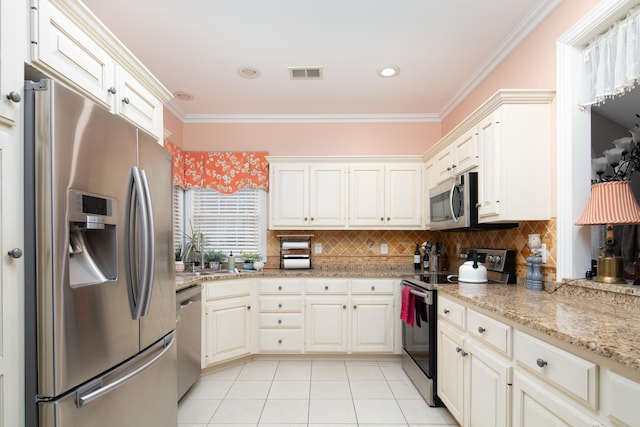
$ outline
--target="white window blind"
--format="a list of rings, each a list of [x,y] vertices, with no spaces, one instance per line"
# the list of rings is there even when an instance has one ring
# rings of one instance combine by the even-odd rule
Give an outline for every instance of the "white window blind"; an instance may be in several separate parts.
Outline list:
[[[184,190],[178,186],[174,186],[173,197],[173,226],[174,244],[174,248],[183,247],[184,223]]]
[[[190,215],[193,227],[203,233],[205,237],[207,250],[220,250],[226,253],[232,252],[238,255],[242,252],[255,252],[265,255],[266,249],[266,221],[264,214],[266,207],[266,198],[264,190],[254,189],[245,189],[232,194],[222,194],[213,190],[193,189],[187,192],[190,203]]]

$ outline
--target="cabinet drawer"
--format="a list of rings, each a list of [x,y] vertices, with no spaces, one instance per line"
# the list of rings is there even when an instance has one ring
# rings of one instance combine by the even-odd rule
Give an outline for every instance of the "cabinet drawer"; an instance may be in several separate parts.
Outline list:
[[[248,296],[251,292],[251,281],[245,280],[238,281],[232,280],[234,281],[223,281],[205,282],[204,285],[206,300],[210,300],[240,296]]]
[[[261,329],[259,333],[259,340],[260,352],[275,352],[300,353],[304,350],[304,337],[302,329],[294,329],[290,330],[280,329]]]
[[[259,321],[260,328],[280,328],[284,329],[299,328],[303,328],[304,319],[302,313],[262,313],[259,315],[260,323]]]
[[[304,304],[302,297],[292,296],[259,296],[260,310],[262,312],[301,312]]]
[[[438,295],[438,315],[441,319],[445,319],[462,330],[466,329],[465,328],[465,307],[460,304]]]
[[[488,345],[510,357],[512,353],[512,328],[499,321],[486,316],[470,309],[467,312],[467,329],[469,334]]]
[[[348,281],[344,280],[320,279],[305,280],[305,292],[309,294],[348,294]]]
[[[351,283],[351,290],[352,294],[394,294],[395,290],[400,285],[394,280],[364,279],[362,280],[353,280]]]
[[[540,377],[550,382],[592,408],[597,409],[598,366],[577,356],[523,333],[515,332],[515,356],[518,363]]]
[[[302,293],[302,281],[274,280],[259,280],[258,284],[260,293],[263,294],[298,294],[298,295]]]

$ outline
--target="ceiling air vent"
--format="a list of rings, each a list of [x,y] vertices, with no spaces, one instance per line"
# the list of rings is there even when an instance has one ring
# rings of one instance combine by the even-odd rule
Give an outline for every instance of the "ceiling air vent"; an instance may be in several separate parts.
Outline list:
[[[322,80],[322,67],[289,67],[290,78],[293,80]]]

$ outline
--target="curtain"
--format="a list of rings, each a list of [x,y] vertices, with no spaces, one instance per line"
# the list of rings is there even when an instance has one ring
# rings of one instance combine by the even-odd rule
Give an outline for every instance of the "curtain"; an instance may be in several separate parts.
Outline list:
[[[582,88],[579,101],[580,108],[587,109],[594,105],[600,105],[608,99],[621,95],[635,87],[640,79],[640,7],[636,7],[628,12],[624,19],[615,23],[608,31],[600,35],[590,42],[583,52],[584,65],[581,84]]]
[[[165,141],[165,147],[173,156],[173,166],[174,184],[186,189],[192,188],[211,189],[223,194],[231,194],[246,188],[262,188],[268,191],[268,162],[266,157],[269,153],[263,152],[192,152],[184,151],[171,142]]]

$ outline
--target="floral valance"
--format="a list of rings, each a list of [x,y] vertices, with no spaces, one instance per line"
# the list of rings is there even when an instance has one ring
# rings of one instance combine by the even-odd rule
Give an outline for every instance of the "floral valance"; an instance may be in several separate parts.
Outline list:
[[[607,31],[591,41],[582,53],[583,64],[582,87],[579,102],[579,106],[583,109],[587,109],[594,105],[601,105],[606,99],[622,95],[636,86],[640,78],[640,7],[636,7],[628,12],[625,18],[617,22]]]
[[[167,141],[164,146],[173,156],[173,166],[174,184],[186,189],[191,188],[198,188],[211,189],[224,194],[230,194],[245,188],[262,188],[268,191],[268,169],[267,152],[190,152],[182,150],[174,144]]]

